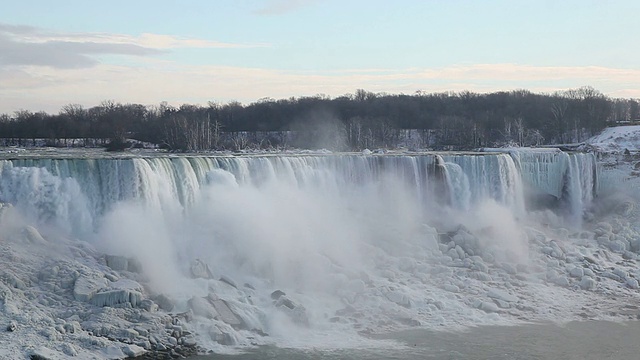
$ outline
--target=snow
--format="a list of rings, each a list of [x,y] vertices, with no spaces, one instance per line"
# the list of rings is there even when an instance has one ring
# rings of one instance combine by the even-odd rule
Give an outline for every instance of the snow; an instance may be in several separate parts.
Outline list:
[[[612,153],[622,153],[626,150],[628,150],[635,153],[640,151],[640,125],[634,125],[630,126],[625,126],[609,127],[605,129],[599,134],[587,140],[585,143],[593,147],[598,151]]]
[[[481,325],[592,319],[628,320],[640,315],[624,306],[640,301],[638,259],[640,252],[640,203],[632,191],[622,197],[612,190],[633,182],[634,160],[618,157],[618,165],[601,170],[600,178],[611,182],[596,198],[589,197],[595,182],[590,156],[521,149],[486,155],[442,154],[436,162],[432,154],[334,154],[264,157],[162,157],[127,159],[19,159],[2,163],[0,194],[16,203],[0,208],[0,329],[15,325],[14,331],[0,332],[0,357],[27,358],[34,354],[53,359],[69,357],[107,359],[139,355],[144,351],[190,350],[196,345],[221,353],[263,344],[300,348],[373,347],[400,346],[365,336],[415,327],[449,330]],[[538,184],[538,189],[562,196],[558,183],[571,184],[569,212],[583,221],[576,227],[561,209],[526,210],[523,195],[526,186]],[[443,197],[449,204],[428,202],[438,189],[428,174],[438,163],[446,171],[450,187],[460,191]],[[74,232],[74,211],[84,212],[94,230]],[[566,174],[535,174],[553,168]],[[42,217],[42,203],[55,210]],[[94,168],[101,169],[102,179],[92,176]]]

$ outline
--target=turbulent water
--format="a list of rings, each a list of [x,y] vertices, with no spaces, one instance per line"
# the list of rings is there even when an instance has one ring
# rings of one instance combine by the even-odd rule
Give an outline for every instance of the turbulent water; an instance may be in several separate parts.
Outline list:
[[[473,325],[504,324],[533,319],[549,320],[565,314],[570,321],[580,311],[593,317],[589,303],[594,299],[576,291],[595,289],[588,271],[572,269],[583,257],[593,257],[596,235],[581,233],[583,222],[600,190],[600,171],[592,154],[562,152],[558,150],[488,150],[482,153],[309,154],[190,156],[146,155],[125,157],[45,156],[6,156],[0,163],[0,201],[11,204],[42,231],[87,241],[103,253],[137,259],[144,272],[145,295],[165,294],[176,300],[175,314],[191,309],[196,319],[188,325],[203,347],[220,351],[226,346],[248,346],[274,343],[280,347],[307,348],[354,348],[394,349],[395,343],[372,338],[373,334],[414,327],[451,330]],[[222,299],[234,317],[208,316],[193,303],[204,297],[213,304]],[[634,245],[627,239],[627,251]],[[613,234],[607,241],[617,241]]]

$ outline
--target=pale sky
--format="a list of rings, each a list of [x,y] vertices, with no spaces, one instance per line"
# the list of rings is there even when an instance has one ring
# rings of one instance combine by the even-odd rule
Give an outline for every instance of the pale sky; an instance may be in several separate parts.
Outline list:
[[[0,10],[0,113],[10,113],[21,109],[56,113],[66,104],[80,104],[86,107],[99,105],[103,100],[150,105],[166,101],[173,105],[236,101],[247,104],[266,97],[277,99],[321,94],[337,96],[363,89],[374,92],[414,94],[418,90],[429,92],[469,90],[479,92],[520,89],[548,92],[589,85],[612,97],[640,97],[640,1],[636,0],[318,0],[121,0],[98,1],[76,0],[4,0]]]

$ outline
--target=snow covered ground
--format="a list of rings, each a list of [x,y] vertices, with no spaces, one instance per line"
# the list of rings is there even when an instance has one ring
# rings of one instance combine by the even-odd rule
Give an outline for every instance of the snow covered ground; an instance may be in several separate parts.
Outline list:
[[[605,129],[598,135],[586,141],[586,143],[593,147],[598,151],[608,153],[622,153],[626,150],[632,152],[636,152],[640,151],[640,125],[635,125],[631,126],[626,126],[610,127]]]
[[[421,327],[450,330],[472,326],[547,321],[563,322],[592,319],[621,321],[640,318],[640,270],[637,266],[640,252],[640,208],[637,173],[640,159],[622,152],[640,148],[640,127],[611,128],[586,143],[608,153],[602,155],[601,194],[586,212],[582,228],[568,228],[560,217],[548,210],[532,212],[525,218],[518,218],[494,202],[486,202],[461,214],[441,208],[442,216],[408,232],[401,222],[395,227],[381,229],[387,237],[396,233],[398,241],[354,243],[363,262],[357,267],[339,260],[347,257],[349,249],[329,238],[327,248],[313,248],[290,242],[285,249],[258,248],[252,255],[280,250],[282,256],[309,264],[291,264],[283,269],[321,269],[315,276],[265,267],[265,271],[289,278],[299,287],[276,288],[266,275],[262,278],[243,276],[243,268],[258,260],[250,257],[229,259],[223,264],[236,264],[236,268],[220,266],[226,254],[216,254],[219,263],[207,258],[195,259],[176,268],[149,268],[144,260],[112,254],[104,246],[64,236],[51,229],[36,228],[9,205],[3,205],[0,214],[0,358],[19,359],[36,355],[43,359],[115,359],[140,355],[189,354],[198,348],[226,352],[260,344],[306,348],[398,346],[387,341],[373,340],[367,335]],[[283,235],[278,233],[259,233],[262,224],[239,220],[238,227],[259,237]],[[379,218],[355,218],[373,229],[380,229]],[[341,212],[330,222],[312,226],[334,227],[339,240],[339,225]],[[165,290],[157,279],[181,285]],[[113,227],[124,226],[126,218],[113,219]],[[269,213],[270,206],[255,212],[255,217]],[[134,236],[154,236],[156,228]],[[153,243],[147,243],[149,253],[156,254]],[[219,216],[233,216],[231,207]],[[266,198],[268,205],[279,198]],[[122,234],[114,229],[110,236]],[[222,194],[234,194],[231,188]]]

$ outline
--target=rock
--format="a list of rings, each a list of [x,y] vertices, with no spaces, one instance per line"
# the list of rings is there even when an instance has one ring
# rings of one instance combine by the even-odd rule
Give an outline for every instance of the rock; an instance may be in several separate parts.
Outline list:
[[[130,303],[132,307],[138,306],[142,300],[142,286],[138,283],[132,280],[126,279],[121,279],[110,284],[104,289],[99,290],[98,292],[94,294],[90,301],[91,304],[102,307],[103,306],[107,306],[111,307],[118,304]]]
[[[590,277],[588,276],[583,276],[579,284],[580,288],[581,288],[584,290],[591,290],[595,288],[596,286],[596,281]]]
[[[37,229],[31,226],[25,226],[22,231],[22,235],[25,240],[33,244],[42,244],[46,243],[46,241],[41,235]]]
[[[491,276],[488,274],[484,272],[475,271],[470,273],[470,277],[474,278],[481,281],[491,281],[493,280]]]
[[[296,323],[303,325],[308,326],[309,322],[306,310],[302,305],[296,303],[284,295],[282,295],[275,301],[274,305],[281,310],[291,317]]]
[[[508,302],[504,301],[500,299],[493,299],[494,303],[496,303],[499,308],[503,309],[507,309],[511,308],[511,304]]]
[[[493,313],[498,312],[500,311],[496,304],[492,303],[494,302],[489,302],[477,300],[474,304],[474,306],[478,309],[483,311],[487,313]]]
[[[157,304],[159,308],[167,312],[172,311],[175,306],[175,301],[171,298],[163,294],[160,294],[154,298],[155,303]]]
[[[211,279],[213,278],[213,276],[207,264],[198,259],[194,259],[191,263],[190,269],[192,278],[196,278]]]
[[[61,360],[66,358],[65,355],[58,352],[45,347],[41,347],[32,351],[29,358],[31,360]]]
[[[489,269],[488,267],[481,259],[479,260],[474,260],[473,264],[471,268],[472,270],[476,270],[484,273],[488,273]]]
[[[489,289],[487,292],[487,296],[491,298],[496,299],[502,300],[508,302],[517,302],[518,298],[515,296],[511,295],[507,292],[499,289]]]
[[[214,325],[209,328],[208,334],[211,339],[216,342],[222,345],[227,345],[231,346],[236,345],[238,341],[235,336],[235,335],[228,331],[221,330],[218,326]]]
[[[18,329],[18,325],[17,322],[12,320],[9,324],[6,329],[9,332],[14,332]]]
[[[557,276],[553,281],[555,284],[563,287],[567,287],[571,284],[566,276]]]
[[[225,275],[222,275],[219,280],[220,281],[225,283],[237,289],[238,287],[235,281],[234,281],[229,277]]]
[[[623,280],[622,278],[615,274],[609,271],[603,271],[601,274],[601,276],[620,282]]]
[[[573,277],[577,278],[581,278],[584,276],[584,272],[583,268],[579,267],[575,267],[570,270],[570,276]]]
[[[144,354],[146,351],[144,348],[136,345],[130,344],[131,345],[126,345],[121,348],[121,351],[126,355],[131,358],[138,357]]]
[[[404,307],[410,308],[411,307],[411,303],[409,297],[404,294],[398,291],[394,290],[393,290],[391,291],[390,291],[385,294],[388,299],[393,302]]]
[[[628,273],[625,271],[619,268],[615,268],[612,272],[620,278],[620,279],[625,280],[629,277]]]
[[[443,287],[444,290],[451,292],[456,293],[460,292],[460,290],[458,286],[451,284],[444,284]]]
[[[128,259],[122,256],[110,255],[106,255],[105,258],[107,266],[112,269],[117,271],[121,271],[128,270]]]
[[[626,286],[630,288],[631,289],[637,289],[639,288],[639,284],[638,280],[633,278],[628,278],[626,282]]]
[[[107,279],[96,274],[90,275],[82,275],[75,281],[74,288],[74,298],[79,301],[89,302],[97,292],[99,290],[107,286]]]
[[[509,263],[502,263],[501,265],[502,269],[506,271],[507,273],[511,275],[515,275],[517,272],[517,271],[516,267]]]
[[[614,240],[609,242],[608,246],[611,251],[618,252],[622,252],[626,250],[627,250],[626,244],[623,241],[619,240]]]
[[[140,302],[139,307],[149,312],[155,312],[158,310],[159,306],[156,304],[150,299],[145,299]]]
[[[168,342],[172,347],[176,347],[178,344],[178,340],[174,337],[172,336],[168,338]]]
[[[81,332],[82,328],[79,322],[77,321],[67,321],[63,326],[65,331],[72,334]]]
[[[67,343],[63,343],[61,346],[62,350],[66,355],[71,356],[73,357],[78,355],[78,353],[74,346],[71,344]]]
[[[218,313],[213,305],[206,299],[198,297],[193,297],[188,301],[188,305],[196,316],[201,316],[206,318],[213,319],[218,317]]]
[[[272,295],[270,295],[273,300],[277,300],[282,296],[286,295],[283,291],[279,290],[275,290],[275,291],[270,294]]]
[[[219,319],[237,329],[242,328],[244,324],[242,320],[230,309],[226,301],[219,299],[214,300],[209,300],[219,315]]]

